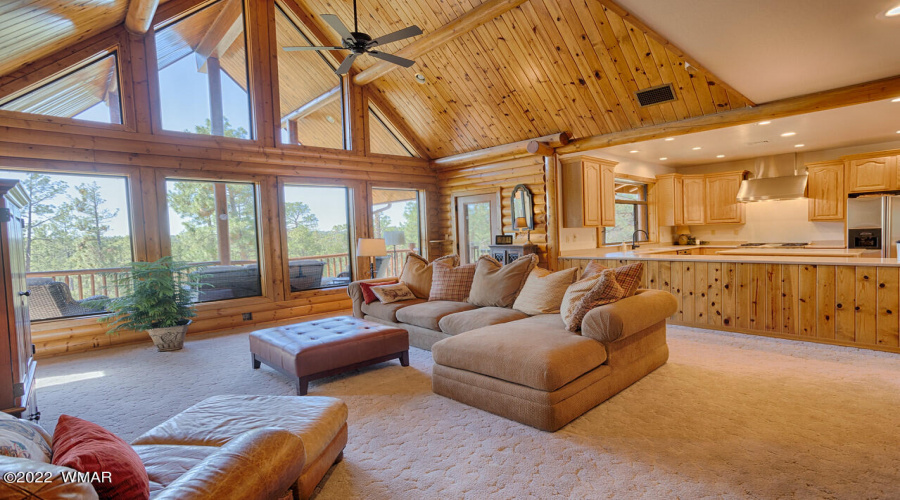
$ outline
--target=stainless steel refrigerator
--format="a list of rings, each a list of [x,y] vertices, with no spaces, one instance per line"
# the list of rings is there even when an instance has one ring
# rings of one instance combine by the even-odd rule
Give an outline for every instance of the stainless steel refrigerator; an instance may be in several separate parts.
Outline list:
[[[857,195],[848,199],[847,205],[848,237],[848,248],[859,248],[868,250],[863,256],[880,256],[886,258],[897,258],[897,243],[900,239],[900,193],[891,193],[887,194],[871,194]]]

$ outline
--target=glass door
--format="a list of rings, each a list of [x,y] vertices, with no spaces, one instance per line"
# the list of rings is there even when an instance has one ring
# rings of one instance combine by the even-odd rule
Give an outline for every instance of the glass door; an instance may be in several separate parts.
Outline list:
[[[495,194],[484,194],[486,195],[463,196],[457,198],[457,231],[459,242],[459,253],[463,264],[475,262],[482,255],[488,254],[493,243],[494,236],[501,233],[499,200]]]

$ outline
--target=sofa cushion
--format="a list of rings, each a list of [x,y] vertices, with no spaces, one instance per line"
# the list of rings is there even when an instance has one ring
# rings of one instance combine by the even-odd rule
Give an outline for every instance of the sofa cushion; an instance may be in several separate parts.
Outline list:
[[[521,320],[482,328],[444,339],[432,347],[433,358],[437,364],[481,374],[544,391],[554,391],[599,366],[607,359],[606,350],[601,343],[566,331],[561,325],[557,328],[548,328],[540,322]]]
[[[366,315],[375,317],[390,322],[397,322],[397,312],[404,308],[425,302],[425,299],[415,299],[387,304],[377,301],[370,304],[361,304],[361,311]]]
[[[439,323],[442,318],[448,315],[474,309],[477,307],[465,302],[443,301],[429,301],[402,308],[396,312],[396,317],[399,322],[407,323],[413,325],[432,330],[440,331]]]
[[[516,299],[532,269],[536,266],[539,257],[534,254],[528,254],[505,266],[492,257],[487,255],[480,257],[476,263],[476,269],[468,299],[468,302],[481,307],[511,307]]]
[[[428,299],[432,285],[433,267],[435,262],[445,262],[452,266],[456,266],[459,260],[457,255],[453,255],[442,257],[429,264],[426,259],[416,254],[410,253],[408,255],[400,276],[400,282],[405,283],[418,298]]]
[[[50,463],[52,454],[50,435],[36,423],[26,420],[20,419],[8,414],[0,412],[0,455],[11,457],[31,459],[45,463]]]
[[[443,301],[466,302],[469,296],[476,268],[476,264],[468,264],[454,267],[447,263],[435,261],[434,266],[434,271],[431,290],[429,296],[429,301]]]
[[[567,289],[575,280],[577,268],[572,268],[554,272],[536,267],[528,276],[522,290],[513,304],[513,308],[530,315],[559,313],[562,300]]]
[[[561,307],[561,315],[568,331],[575,332],[581,329],[582,320],[587,313],[598,306],[615,302],[625,296],[625,289],[616,282],[614,270],[606,269],[599,274],[572,284],[566,292]]]
[[[630,336],[665,320],[677,311],[677,301],[673,295],[665,291],[655,290],[641,290],[635,295],[607,305],[603,305],[588,312],[582,321],[582,335],[604,343],[614,342],[620,339]]]
[[[142,445],[133,447],[143,463],[148,474],[151,496],[165,488],[210,455],[218,451],[219,447],[205,446],[159,445]]]
[[[614,268],[610,268],[614,271],[616,280],[626,293],[623,297],[630,297],[634,295],[640,285],[644,267],[643,261],[630,264]],[[605,269],[611,269],[602,265],[597,261],[592,261],[584,269],[581,279],[583,280],[595,276]]]
[[[0,470],[7,472],[12,471],[43,479],[41,481],[23,482],[14,482],[0,481],[0,499],[8,500],[17,499],[40,500],[97,500],[98,496],[91,483],[75,475],[76,470],[30,459],[9,457],[0,455]],[[65,478],[62,473],[66,474]]]
[[[528,315],[519,311],[503,307],[483,307],[477,309],[451,314],[443,317],[439,322],[440,329],[443,333],[454,335],[491,325],[500,324],[527,318]]]

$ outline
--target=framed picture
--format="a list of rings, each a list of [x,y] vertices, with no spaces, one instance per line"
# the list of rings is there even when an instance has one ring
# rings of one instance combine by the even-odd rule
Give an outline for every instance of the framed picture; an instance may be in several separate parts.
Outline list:
[[[495,245],[509,245],[513,244],[513,235],[495,235]]]

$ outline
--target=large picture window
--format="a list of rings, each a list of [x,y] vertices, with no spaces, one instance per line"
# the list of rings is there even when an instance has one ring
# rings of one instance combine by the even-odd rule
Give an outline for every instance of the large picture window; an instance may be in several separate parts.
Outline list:
[[[30,318],[35,321],[103,313],[89,302],[91,298],[116,297],[122,292],[116,284],[115,277],[133,260],[127,178],[119,176],[81,175],[1,170],[0,178],[19,180],[31,202],[23,209],[26,282],[31,294],[29,301]]]
[[[182,180],[167,180],[166,185],[171,252],[175,260],[191,263],[203,284],[196,300],[202,302],[257,296],[262,295],[257,226],[257,209],[255,185],[250,183]]]
[[[648,241],[647,233],[649,233],[647,196],[648,190],[647,184],[640,182],[616,178],[615,183],[615,214],[616,226],[604,228],[604,244],[614,244],[632,241],[634,232],[638,230],[648,231],[646,233],[639,233],[637,241]]]
[[[242,0],[220,0],[157,32],[156,37],[157,60],[162,127],[167,130],[248,139],[253,138],[248,81],[243,5]]]
[[[350,254],[351,245],[349,191],[346,187],[340,187],[287,184],[284,188],[284,210],[285,214],[290,288],[292,292],[349,284],[352,280]]]
[[[388,256],[376,258],[376,277],[399,275],[408,253],[412,252],[421,254],[421,236],[423,232],[420,223],[420,211],[419,194],[417,190],[403,189],[372,188],[372,209],[373,233],[375,238],[384,238],[388,251]]]

